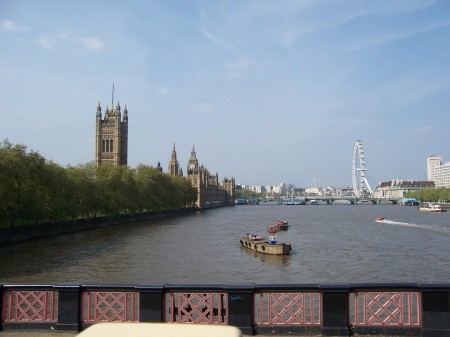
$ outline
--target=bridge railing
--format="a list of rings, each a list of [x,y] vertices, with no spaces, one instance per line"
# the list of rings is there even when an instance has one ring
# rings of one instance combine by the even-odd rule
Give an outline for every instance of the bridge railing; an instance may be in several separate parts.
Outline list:
[[[99,322],[149,322],[223,324],[239,327],[245,335],[291,334],[298,335],[345,336],[362,334],[367,335],[450,336],[450,284],[421,284],[409,283],[369,284],[252,285],[219,286],[197,285],[134,286],[120,285],[0,285],[1,330],[57,330],[80,331],[92,324]]]

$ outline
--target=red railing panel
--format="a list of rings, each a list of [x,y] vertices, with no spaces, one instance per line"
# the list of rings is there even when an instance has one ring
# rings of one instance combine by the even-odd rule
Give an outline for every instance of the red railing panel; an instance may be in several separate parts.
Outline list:
[[[82,318],[83,322],[139,322],[139,292],[113,292],[87,291],[82,293]]]
[[[57,313],[58,293],[54,291],[19,291],[6,291],[4,295],[4,311],[3,318],[4,322],[37,322],[35,323],[44,322],[57,322]]]
[[[166,302],[165,321],[172,323],[188,323],[211,324],[228,324],[228,312],[227,297],[225,293],[197,293],[191,292],[187,293],[175,292],[166,293]]]
[[[385,291],[387,292],[376,291],[374,292],[358,292],[350,293],[350,315],[351,323],[355,326],[395,326],[399,327],[403,326],[416,327],[421,327],[421,292]]]
[[[317,292],[301,292],[285,293],[273,292],[271,293],[263,293],[255,294],[255,313],[254,320],[256,325],[265,326],[321,326],[321,293]]]

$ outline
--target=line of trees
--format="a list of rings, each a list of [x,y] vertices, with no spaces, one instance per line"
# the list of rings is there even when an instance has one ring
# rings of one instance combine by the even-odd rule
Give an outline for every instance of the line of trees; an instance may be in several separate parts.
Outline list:
[[[150,166],[140,164],[135,169],[124,166],[103,165],[96,168],[93,162],[72,166],[63,167],[42,157],[39,153],[32,151],[27,152],[27,147],[21,144],[11,144],[7,139],[0,144],[0,227],[20,225],[34,223],[73,220],[123,214],[131,214],[143,212],[175,209],[193,205],[197,198],[197,192],[188,180],[182,177],[169,176]]]
[[[423,189],[416,191],[409,192],[405,194],[405,197],[411,198],[415,198],[423,202],[448,202],[450,199],[450,188],[425,188],[427,189]]]

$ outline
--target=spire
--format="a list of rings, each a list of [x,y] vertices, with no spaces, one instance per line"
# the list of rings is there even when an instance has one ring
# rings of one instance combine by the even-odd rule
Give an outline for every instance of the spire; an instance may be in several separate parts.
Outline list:
[[[114,95],[115,91],[114,86],[114,82],[113,80],[112,93],[112,102],[111,106],[113,107],[114,105]]]
[[[176,161],[177,157],[176,154],[175,145],[175,141],[173,144],[173,148],[171,156],[172,160],[172,161]]]
[[[101,109],[100,102],[99,100],[97,107],[97,117],[100,117],[101,119]]]
[[[121,110],[119,102],[119,100],[116,107],[116,111],[117,115],[121,116],[120,115],[120,110]]]
[[[194,143],[191,151],[191,159],[196,159],[196,152],[194,147]]]

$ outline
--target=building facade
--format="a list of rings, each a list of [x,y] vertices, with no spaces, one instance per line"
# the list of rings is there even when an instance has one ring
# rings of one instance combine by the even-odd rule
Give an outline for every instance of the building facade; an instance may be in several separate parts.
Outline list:
[[[408,192],[416,191],[425,188],[434,188],[435,186],[434,181],[417,181],[409,180],[405,181],[401,180],[391,180],[393,181],[380,182],[377,186],[374,192],[374,198],[387,199],[396,199],[396,200],[404,198],[405,194]]]
[[[219,182],[218,174],[212,175],[209,172],[204,166],[199,164],[196,154],[195,148],[193,146],[189,161],[188,161],[186,178],[190,181],[192,186],[197,190],[197,199],[196,206],[199,208],[207,208],[215,205],[234,204],[236,198],[235,187],[235,178],[230,179],[226,178],[221,182]],[[179,166],[174,145],[172,152],[171,159],[169,163],[169,175],[183,175],[181,169],[177,169]]]
[[[125,104],[122,119],[121,108],[119,102],[115,108],[113,105],[109,109],[107,105],[103,119],[101,107],[99,102],[97,107],[96,120],[95,155],[95,163],[97,167],[104,164],[113,165],[127,165],[128,143],[128,112]]]
[[[427,157],[427,180],[429,181],[433,181],[435,180],[434,173],[434,169],[442,165],[442,157],[434,155],[431,155]]]
[[[431,155],[427,157],[427,180],[435,182],[435,187],[440,188],[450,188],[450,162],[442,163],[442,156]]]
[[[177,156],[175,148],[175,144],[174,142],[171,156],[171,158],[168,165],[168,174],[172,176],[183,176],[183,173],[182,168],[181,168],[177,159]]]
[[[434,174],[434,178],[433,180],[437,188],[450,188],[450,162],[446,162],[445,164],[439,166],[435,166],[433,176]]]

